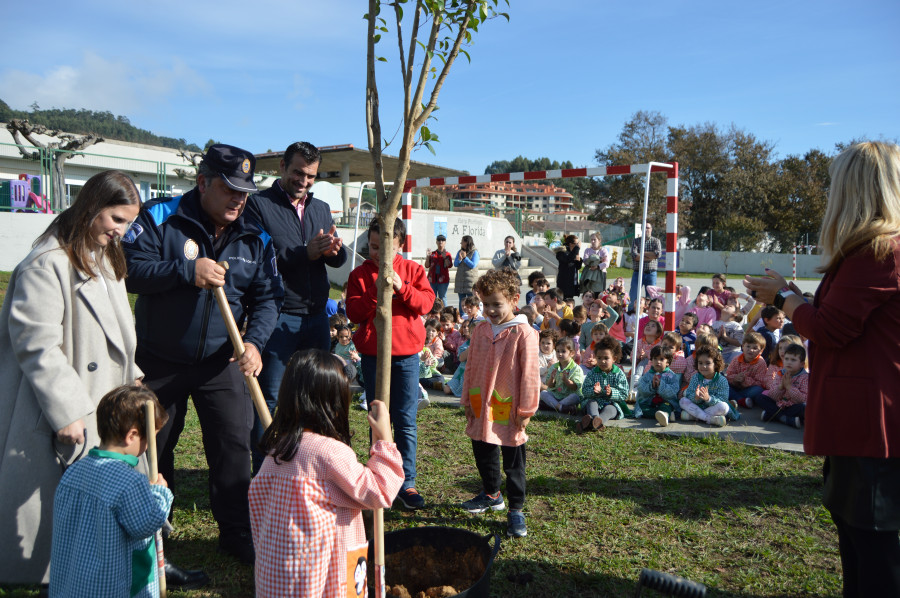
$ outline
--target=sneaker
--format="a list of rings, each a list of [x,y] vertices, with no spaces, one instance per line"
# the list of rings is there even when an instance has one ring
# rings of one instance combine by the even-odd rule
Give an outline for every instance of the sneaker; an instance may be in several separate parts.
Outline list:
[[[418,401],[417,407],[417,411],[427,407],[430,405],[430,400],[426,394],[425,396],[421,396]]]
[[[801,418],[798,416],[794,416],[796,417],[789,418],[788,423],[794,427],[798,429],[800,429],[802,426]]]
[[[523,537],[527,536],[527,529],[525,521],[525,516],[521,510],[509,510],[507,517],[507,535],[510,537]]]
[[[655,418],[659,424],[663,427],[667,427],[669,423],[669,417],[667,413],[663,411],[657,411],[655,414]]]
[[[695,419],[691,414],[684,410],[681,413],[681,421],[692,421]]]
[[[726,425],[727,421],[725,417],[726,416],[718,415],[712,417],[709,422],[712,425],[718,427],[723,427]]]
[[[361,410],[367,411],[368,410],[368,406],[365,392],[363,392],[360,396],[358,406]]]
[[[480,494],[473,498],[462,503],[461,507],[465,510],[471,513],[482,513],[489,509],[497,511],[505,509],[505,504],[501,493],[498,492],[497,497],[491,497],[482,491]]]
[[[400,491],[396,498],[408,509],[413,510],[424,508],[425,504],[424,498],[422,497],[414,487],[411,487]]]
[[[746,408],[753,408],[754,404],[754,400],[750,397],[746,397],[748,398],[745,398],[744,403]]]
[[[760,419],[762,422],[766,422],[768,421],[767,414],[764,409],[761,413],[760,418]]]

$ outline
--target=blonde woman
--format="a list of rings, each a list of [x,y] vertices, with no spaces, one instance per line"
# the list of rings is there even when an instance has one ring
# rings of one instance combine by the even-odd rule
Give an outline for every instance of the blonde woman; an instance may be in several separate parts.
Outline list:
[[[900,147],[890,143],[866,142],[850,147],[834,159],[830,170],[831,185],[819,243],[823,250],[823,278],[812,304],[806,303],[795,284],[788,285],[782,275],[767,269],[769,277],[747,277],[744,283],[756,299],[784,310],[798,332],[809,339],[810,376],[803,448],[810,455],[825,455],[823,501],[837,527],[844,579],[844,596],[900,596],[900,369]]]

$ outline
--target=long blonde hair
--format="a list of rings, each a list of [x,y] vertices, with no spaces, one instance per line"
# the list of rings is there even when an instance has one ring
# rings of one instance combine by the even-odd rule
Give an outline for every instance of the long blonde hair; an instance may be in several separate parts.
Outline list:
[[[864,142],[850,147],[835,158],[830,168],[831,183],[820,239],[823,250],[823,264],[818,270],[822,272],[833,272],[844,258],[861,247],[869,246],[876,260],[884,260],[893,250],[893,238],[900,233],[900,147],[894,144],[879,142]]]

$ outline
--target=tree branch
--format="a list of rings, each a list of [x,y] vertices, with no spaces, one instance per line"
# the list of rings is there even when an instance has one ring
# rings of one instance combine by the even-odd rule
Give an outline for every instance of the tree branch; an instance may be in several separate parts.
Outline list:
[[[459,53],[462,43],[465,39],[471,17],[471,11],[475,4],[475,0],[469,0],[466,5],[465,18],[461,24],[455,41],[452,49],[445,61],[442,69],[433,87],[429,102],[423,111],[413,123],[414,128],[418,129],[428,118],[437,105],[437,101],[440,90],[449,72],[452,65]],[[421,103],[421,96],[417,99]]]

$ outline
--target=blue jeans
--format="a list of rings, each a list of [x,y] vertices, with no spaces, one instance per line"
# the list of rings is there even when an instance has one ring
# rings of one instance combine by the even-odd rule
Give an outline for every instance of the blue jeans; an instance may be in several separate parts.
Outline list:
[[[318,314],[308,315],[280,314],[275,328],[262,353],[263,368],[258,378],[259,383],[270,412],[274,414],[280,384],[290,358],[298,350],[314,348],[330,351],[330,329],[327,315],[324,310]],[[258,445],[264,431],[258,416],[254,409],[254,424],[251,441],[253,472],[258,471],[265,457]]]
[[[394,440],[401,455],[404,474],[404,480],[401,491],[415,486],[416,473],[417,427],[416,419],[418,406],[419,357],[415,354],[407,357],[399,356],[391,358],[391,376],[389,412],[394,434]],[[376,378],[376,356],[362,354],[361,361],[367,402],[371,405],[371,401],[375,398]]]
[[[447,283],[429,283],[431,287],[435,293],[436,297],[440,299],[446,307],[446,294],[449,287],[449,282]]]
[[[760,395],[764,392],[764,388],[756,385],[739,389],[729,385],[729,400],[738,400],[746,398],[751,398],[755,402]]]
[[[657,271],[649,271],[651,272],[644,271],[641,285],[637,285],[638,271],[634,270],[632,277],[630,291],[629,295],[630,295],[631,304],[636,304],[637,299],[640,286],[646,287],[647,286],[656,286],[657,280]],[[639,309],[635,311],[638,313]]]

